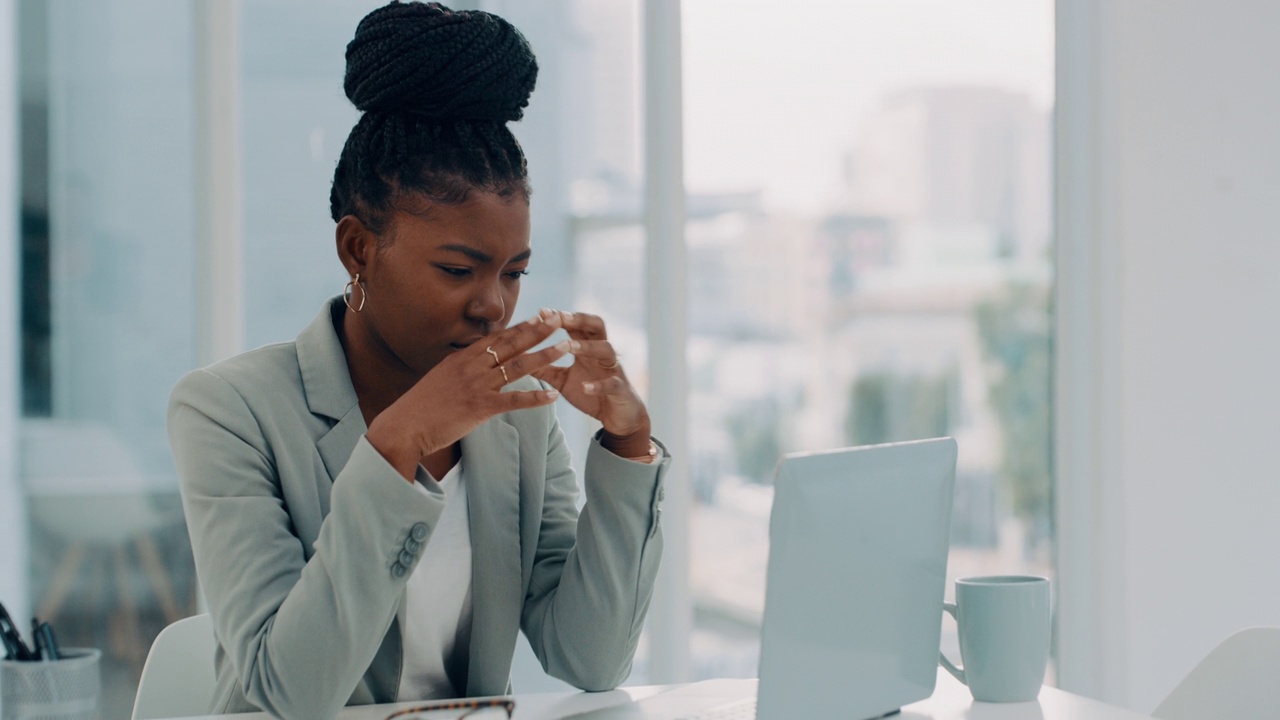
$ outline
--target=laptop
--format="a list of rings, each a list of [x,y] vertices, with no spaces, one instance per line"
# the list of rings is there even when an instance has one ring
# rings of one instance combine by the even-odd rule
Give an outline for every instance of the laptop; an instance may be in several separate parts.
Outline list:
[[[743,696],[744,681],[714,680],[694,684],[636,702],[573,716],[581,720],[677,720],[685,718],[752,718],[758,720],[791,720],[808,717],[879,718],[932,695],[936,681],[957,449],[953,438],[935,439],[787,455],[778,465],[770,524],[770,542],[757,697]]]

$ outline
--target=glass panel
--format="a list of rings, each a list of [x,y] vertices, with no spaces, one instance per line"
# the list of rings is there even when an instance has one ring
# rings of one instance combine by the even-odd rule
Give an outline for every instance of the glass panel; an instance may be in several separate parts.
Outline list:
[[[1052,3],[927,0],[893,3],[800,3],[779,12],[775,4],[751,0],[684,4],[686,150],[689,199],[691,432],[694,490],[691,560],[696,627],[692,648],[698,677],[756,674],[773,469],[780,453],[953,434],[960,449],[949,575],[1030,572],[1049,576],[1049,305],[1052,271],[1049,243],[1049,117],[1052,101]],[[944,645],[955,651],[955,624],[945,624]]]
[[[343,94],[344,50],[362,16],[385,2],[332,0],[259,0],[241,5],[243,154],[244,191],[245,325],[247,347],[292,340],[316,315],[325,299],[341,292],[347,277],[337,257],[328,201],[333,175],[344,142],[360,115]]]
[[[146,651],[161,627],[194,611],[194,574],[165,432],[167,394],[180,375],[193,366],[193,231],[191,13],[190,4],[134,0],[101,3],[19,2],[23,112],[22,335],[23,421],[20,436],[21,475],[30,517],[32,609],[55,625],[62,646],[93,646],[103,650],[104,717],[127,717]]]

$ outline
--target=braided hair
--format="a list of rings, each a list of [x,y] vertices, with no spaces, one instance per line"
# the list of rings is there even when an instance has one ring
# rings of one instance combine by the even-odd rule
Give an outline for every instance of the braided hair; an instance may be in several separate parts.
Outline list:
[[[352,214],[374,233],[381,233],[397,204],[419,199],[450,206],[464,202],[473,189],[527,200],[530,194],[525,156],[505,123],[520,119],[536,82],[537,62],[527,40],[506,20],[482,11],[454,11],[434,2],[392,2],[364,16],[346,50],[345,94],[364,113],[349,135],[338,162],[331,192],[331,214],[335,222]]]

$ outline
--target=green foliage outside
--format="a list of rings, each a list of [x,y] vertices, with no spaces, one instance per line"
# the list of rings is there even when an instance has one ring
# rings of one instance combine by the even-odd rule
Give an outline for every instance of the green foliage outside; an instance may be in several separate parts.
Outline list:
[[[1028,521],[1035,537],[1047,537],[1050,509],[1050,407],[1050,383],[1051,361],[1049,295],[1047,289],[1023,285],[1012,285],[997,296],[979,304],[975,309],[975,318],[984,356],[992,374],[989,400],[1001,427],[1004,449],[999,475],[1014,514]]]
[[[754,482],[769,483],[782,452],[783,414],[778,402],[770,398],[763,398],[741,404],[727,419],[728,430],[732,440],[737,470],[742,476]]]
[[[850,445],[862,445],[937,437],[948,434],[951,423],[950,385],[954,380],[954,373],[933,376],[911,375],[898,375],[886,372],[876,372],[860,376],[853,385],[845,421],[845,438]]]

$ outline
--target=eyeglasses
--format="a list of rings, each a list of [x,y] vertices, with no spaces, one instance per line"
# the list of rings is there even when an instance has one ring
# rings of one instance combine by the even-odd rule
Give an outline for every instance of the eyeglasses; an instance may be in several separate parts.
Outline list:
[[[456,716],[455,720],[474,717],[478,720],[482,717],[488,717],[491,713],[497,717],[501,717],[500,713],[505,713],[505,717],[509,720],[512,716],[515,708],[515,701],[510,698],[495,698],[493,699],[468,699],[450,700],[402,709],[394,712],[387,716],[385,720],[417,716],[424,713],[451,710],[467,710],[463,714]]]

